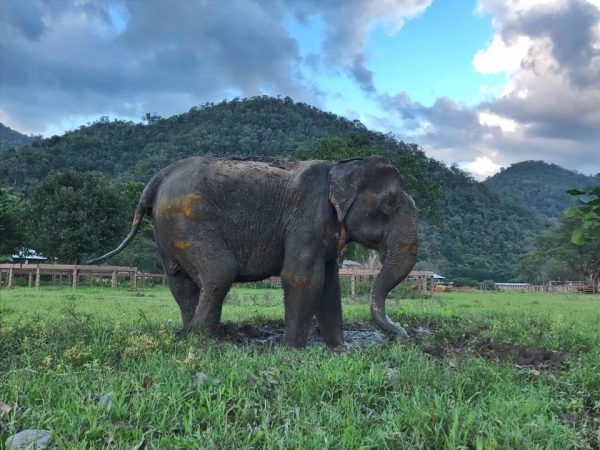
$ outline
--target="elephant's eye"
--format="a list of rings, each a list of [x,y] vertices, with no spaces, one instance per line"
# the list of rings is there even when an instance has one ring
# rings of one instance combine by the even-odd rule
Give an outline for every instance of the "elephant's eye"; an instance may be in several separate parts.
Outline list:
[[[396,191],[389,191],[384,197],[381,204],[382,210],[385,214],[391,214],[397,209],[398,205],[398,197]]]

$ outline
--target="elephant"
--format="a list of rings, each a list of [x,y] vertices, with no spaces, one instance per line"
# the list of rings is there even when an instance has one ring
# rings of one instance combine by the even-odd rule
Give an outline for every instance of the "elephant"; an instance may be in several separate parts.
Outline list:
[[[356,242],[379,253],[383,265],[373,284],[370,296],[371,315],[375,323],[386,332],[407,337],[406,331],[385,314],[385,299],[388,293],[408,275],[415,263],[418,249],[415,203],[405,189],[399,171],[385,158],[378,155],[335,162],[315,160],[306,161],[230,158],[203,156],[180,160],[159,171],[145,186],[136,209],[130,233],[116,249],[87,263],[97,263],[119,253],[134,238],[144,215],[152,217],[156,242],[172,294],[180,308],[184,332],[197,331],[215,334],[219,327],[224,300],[233,282],[253,282],[279,275],[284,289],[285,343],[293,348],[306,346],[312,321],[315,316],[323,340],[330,348],[343,345],[342,313],[338,262],[341,251],[348,242]]]

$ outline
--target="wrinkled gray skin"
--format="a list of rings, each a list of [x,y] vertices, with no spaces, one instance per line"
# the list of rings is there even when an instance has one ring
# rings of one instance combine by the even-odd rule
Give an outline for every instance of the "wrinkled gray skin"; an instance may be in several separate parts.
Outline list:
[[[281,275],[285,301],[285,331],[287,344],[294,347],[305,347],[312,318],[316,317],[324,341],[331,347],[343,345],[341,300],[338,273],[338,255],[347,242],[356,242],[379,252],[383,266],[372,287],[371,308],[374,321],[385,331],[406,336],[404,330],[389,319],[385,312],[385,299],[388,293],[409,274],[415,262],[417,252],[416,209],[412,198],[404,191],[399,173],[385,158],[375,157],[338,162],[320,161],[276,161],[230,160],[207,157],[193,157],[175,163],[156,174],[145,187],[136,211],[131,232],[118,248],[90,263],[105,259],[122,250],[134,236],[144,215],[152,215],[156,240],[171,291],[181,310],[184,330],[217,332],[225,296],[234,282],[258,281],[274,275]]]

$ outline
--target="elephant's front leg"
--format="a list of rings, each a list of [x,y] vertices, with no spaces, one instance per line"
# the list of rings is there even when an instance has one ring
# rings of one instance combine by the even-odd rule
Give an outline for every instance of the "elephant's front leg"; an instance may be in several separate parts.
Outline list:
[[[319,258],[313,258],[301,254],[297,256],[287,256],[281,276],[285,301],[285,336],[287,345],[294,347],[305,347],[312,320],[316,312],[323,288],[324,268],[323,260]]]
[[[342,307],[337,260],[326,263],[323,293],[316,312],[316,316],[323,341],[330,347],[337,347],[343,345]]]

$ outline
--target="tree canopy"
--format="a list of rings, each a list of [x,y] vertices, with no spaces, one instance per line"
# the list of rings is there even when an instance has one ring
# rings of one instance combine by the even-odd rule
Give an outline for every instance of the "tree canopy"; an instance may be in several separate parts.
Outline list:
[[[81,173],[71,170],[65,170],[49,177],[39,185],[31,199],[30,213],[28,217],[31,243],[34,248],[42,252],[46,257],[55,258],[62,262],[71,263],[78,263],[84,258],[102,253],[121,239],[126,229],[125,203],[120,193],[104,175],[96,172]]]
[[[6,259],[24,245],[25,241],[25,234],[23,228],[23,218],[24,210],[22,200],[19,195],[7,188],[0,186],[0,259]]]

